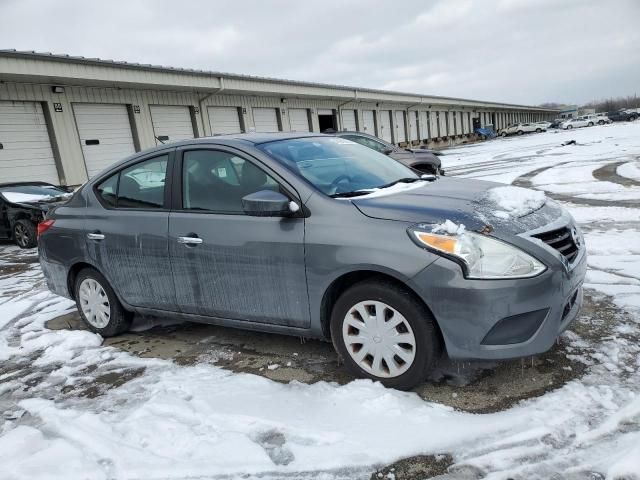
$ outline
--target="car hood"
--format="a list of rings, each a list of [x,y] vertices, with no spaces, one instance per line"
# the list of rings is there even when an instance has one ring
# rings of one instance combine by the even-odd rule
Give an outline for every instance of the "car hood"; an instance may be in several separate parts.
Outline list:
[[[441,165],[441,161],[439,157],[430,152],[426,151],[421,151],[418,149],[405,149],[394,151],[390,156],[398,160],[412,160],[418,162],[423,162],[439,166]]]
[[[519,212],[518,216],[508,215],[489,200],[489,193],[491,189],[507,186],[498,183],[475,180],[444,177],[440,177],[432,182],[425,182],[413,188],[408,188],[385,195],[383,190],[376,192],[372,195],[352,198],[352,203],[365,215],[372,218],[424,224],[440,224],[448,220],[465,226],[467,230],[477,231],[484,230],[488,227],[498,234],[518,234],[544,226],[562,217],[563,209],[557,203],[547,198],[540,206],[530,211]],[[519,191],[518,187],[507,187],[515,189]]]
[[[64,199],[49,201],[42,201],[20,202],[16,202],[12,204],[25,208],[28,208],[42,211],[47,212],[53,208],[69,201],[69,198],[64,198]]]

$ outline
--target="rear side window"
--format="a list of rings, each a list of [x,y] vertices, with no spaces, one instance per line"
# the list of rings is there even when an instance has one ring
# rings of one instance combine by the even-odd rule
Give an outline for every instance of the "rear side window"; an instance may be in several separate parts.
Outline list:
[[[168,155],[163,155],[136,164],[123,170],[100,183],[96,190],[105,205],[112,207],[119,208],[154,209],[163,208],[164,204],[165,183]]]

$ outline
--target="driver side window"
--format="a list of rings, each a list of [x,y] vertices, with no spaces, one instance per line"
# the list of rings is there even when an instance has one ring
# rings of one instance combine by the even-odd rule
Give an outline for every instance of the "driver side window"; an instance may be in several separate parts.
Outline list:
[[[279,191],[278,183],[252,162],[228,152],[213,150],[194,150],[185,152],[183,156],[182,179],[183,189],[182,193],[184,209],[209,211],[218,213],[243,214],[242,199],[246,195],[263,190]]]

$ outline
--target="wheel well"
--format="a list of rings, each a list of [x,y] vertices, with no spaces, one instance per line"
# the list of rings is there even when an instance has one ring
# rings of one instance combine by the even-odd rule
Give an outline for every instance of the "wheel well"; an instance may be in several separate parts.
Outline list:
[[[431,314],[434,320],[441,344],[444,352],[446,347],[437,320],[429,307],[412,288],[396,278],[390,275],[375,271],[362,270],[347,273],[334,280],[324,293],[321,304],[321,322],[323,334],[327,339],[331,339],[330,328],[330,322],[333,305],[342,293],[352,286],[363,281],[374,280],[382,280],[389,283],[392,283],[405,290],[424,306]]]
[[[95,267],[87,263],[81,262],[73,265],[69,271],[67,282],[67,287],[71,298],[75,300],[75,281],[77,276],[80,271],[86,268],[90,268],[96,270]]]

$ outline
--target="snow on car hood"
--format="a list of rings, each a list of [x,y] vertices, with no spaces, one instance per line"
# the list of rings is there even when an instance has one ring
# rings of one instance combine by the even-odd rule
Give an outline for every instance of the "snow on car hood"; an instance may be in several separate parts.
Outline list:
[[[468,230],[480,230],[489,225],[497,232],[517,234],[547,225],[562,216],[564,210],[559,205],[545,196],[542,192],[514,187],[506,187],[502,184],[484,181],[445,177],[440,177],[437,181],[417,184],[410,184],[413,188],[393,192],[388,195],[382,195],[383,189],[373,195],[351,198],[351,202],[365,215],[374,218],[415,223],[440,224],[446,220],[465,225]]]
[[[53,198],[62,197],[66,199],[72,195],[71,193],[62,193],[58,195],[36,194],[30,194],[18,192],[12,192],[8,191],[1,194],[6,198],[6,200],[12,203],[35,203],[45,201],[49,201],[53,199]]]

